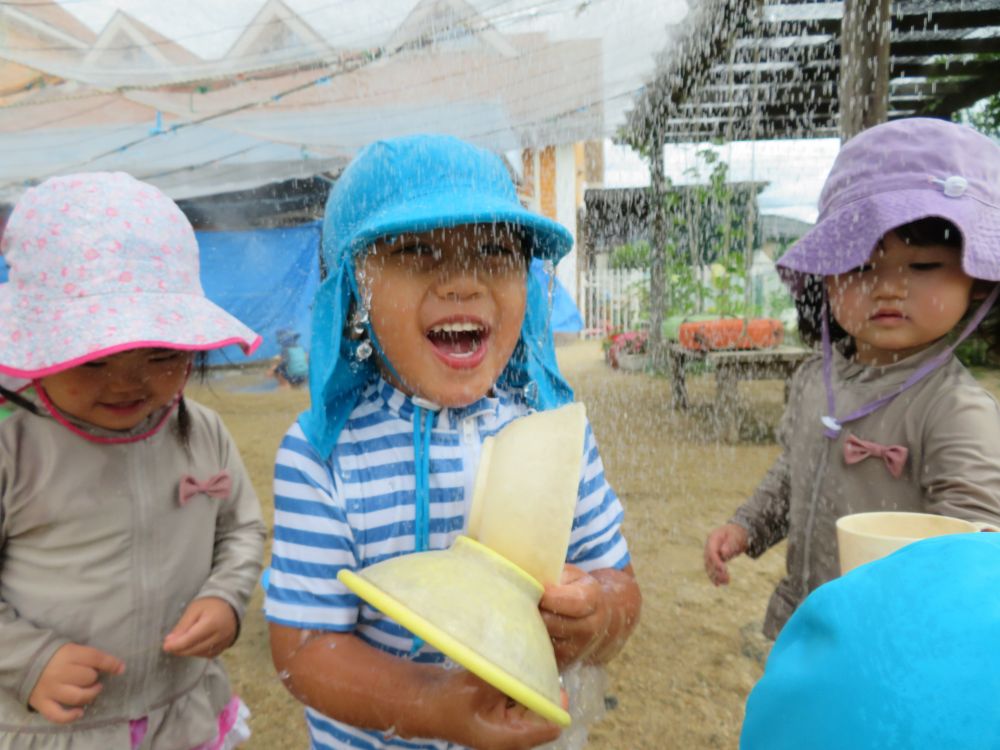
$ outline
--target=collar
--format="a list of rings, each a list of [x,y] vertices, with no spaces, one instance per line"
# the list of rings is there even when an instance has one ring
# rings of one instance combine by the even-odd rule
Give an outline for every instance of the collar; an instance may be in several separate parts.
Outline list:
[[[471,417],[493,416],[499,418],[501,406],[511,401],[511,396],[505,391],[495,386],[493,395],[484,396],[470,404],[464,406],[441,408],[438,412],[438,418],[451,426],[458,422]],[[393,415],[407,422],[413,421],[414,397],[405,393],[390,383],[380,375],[373,385],[373,391],[370,398],[379,402]],[[428,402],[421,399],[419,405],[426,409]]]
[[[951,345],[950,337],[945,337],[922,350],[888,365],[873,366],[860,363],[844,355],[841,341],[833,349],[834,370],[839,380],[856,384],[878,384],[880,390],[886,390],[903,384],[913,371],[938,356]]]

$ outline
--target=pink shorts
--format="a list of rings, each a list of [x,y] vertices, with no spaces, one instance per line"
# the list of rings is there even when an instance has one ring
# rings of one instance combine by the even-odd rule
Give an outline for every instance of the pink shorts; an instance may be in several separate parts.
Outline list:
[[[242,701],[234,695],[218,716],[218,734],[215,739],[191,749],[192,750],[221,750],[225,745],[227,737],[238,721]],[[131,747],[134,750],[141,744],[146,734],[148,726],[148,718],[144,718],[130,721]]]

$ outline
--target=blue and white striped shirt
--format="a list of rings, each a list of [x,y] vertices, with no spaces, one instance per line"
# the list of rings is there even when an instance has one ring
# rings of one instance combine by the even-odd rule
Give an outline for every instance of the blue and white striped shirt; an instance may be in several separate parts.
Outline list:
[[[357,570],[398,555],[415,552],[415,477],[412,415],[414,406],[406,395],[381,379],[368,387],[349,417],[330,459],[323,460],[308,442],[297,422],[287,432],[276,457],[274,539],[265,614],[270,621],[295,628],[352,632],[368,644],[399,657],[440,663],[445,657],[427,644],[411,656],[412,635],[350,592],[335,577],[341,568]],[[483,398],[467,407],[441,409],[432,432],[430,455],[430,520],[429,549],[446,549],[465,528],[482,441],[530,409],[521,402],[503,396]],[[585,570],[626,567],[630,558],[621,530],[622,507],[606,481],[595,441],[588,424],[584,448],[585,455],[567,560]],[[457,748],[445,742],[413,742],[351,727],[308,708],[306,714],[314,748]]]

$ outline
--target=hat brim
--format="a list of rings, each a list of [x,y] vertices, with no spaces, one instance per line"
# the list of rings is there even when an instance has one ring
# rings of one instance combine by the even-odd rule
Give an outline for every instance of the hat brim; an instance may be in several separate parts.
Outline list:
[[[934,189],[914,189],[881,193],[851,202],[823,217],[777,261],[778,271],[795,292],[801,287],[802,275],[828,276],[847,272],[866,262],[880,239],[891,230],[908,223],[930,217],[944,218],[956,225],[962,234],[963,246],[963,269],[973,278],[1000,281],[1000,258],[994,249],[1000,245],[1000,210],[980,203],[971,197],[951,198]]]
[[[35,306],[25,308],[14,304],[15,292],[0,284],[0,318],[6,322],[0,333],[0,373],[19,378],[33,379],[54,374],[102,357],[135,348],[148,347],[196,351],[207,351],[237,344],[248,356],[261,344],[261,337],[230,314],[201,295],[171,293],[165,294],[137,293],[126,295],[92,295],[55,301],[47,300]]]
[[[559,223],[534,213],[508,200],[490,199],[471,191],[467,194],[453,192],[430,194],[417,197],[373,215],[358,227],[350,241],[352,254],[363,249],[379,238],[407,232],[423,232],[469,224],[509,223],[529,230],[533,240],[532,257],[558,262],[572,248],[573,235]]]

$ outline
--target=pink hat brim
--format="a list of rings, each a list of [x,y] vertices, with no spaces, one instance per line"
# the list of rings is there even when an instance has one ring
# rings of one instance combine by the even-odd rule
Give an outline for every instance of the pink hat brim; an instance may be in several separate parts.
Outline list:
[[[141,347],[165,348],[192,351],[207,351],[238,344],[247,356],[261,344],[261,337],[234,317],[202,295],[196,294],[138,292],[127,295],[91,295],[59,300],[41,299],[34,305],[20,295],[19,304],[15,305],[15,291],[10,283],[0,285],[0,318],[5,322],[0,331],[0,372],[13,377],[32,379],[54,374],[102,357]]]

